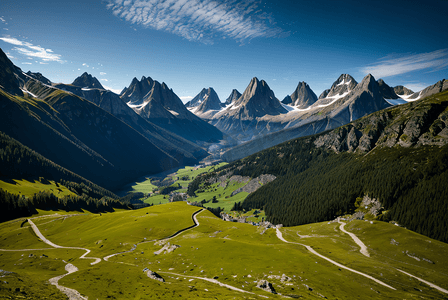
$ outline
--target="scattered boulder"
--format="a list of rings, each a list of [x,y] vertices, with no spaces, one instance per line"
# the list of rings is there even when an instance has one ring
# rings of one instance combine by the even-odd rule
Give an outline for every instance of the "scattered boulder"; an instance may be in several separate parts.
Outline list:
[[[271,283],[266,280],[262,279],[264,280],[260,280],[257,284],[257,287],[265,291],[275,294],[277,294],[277,293]]]
[[[169,253],[173,252],[176,249],[180,247],[180,245],[176,245],[174,244],[172,245],[168,242],[159,250],[153,253],[156,255],[158,255],[162,253],[166,254]]]
[[[142,272],[145,272],[149,278],[162,282],[165,282],[164,278],[160,276],[160,275],[155,272],[150,270],[151,269],[146,268],[142,270],[144,271]]]

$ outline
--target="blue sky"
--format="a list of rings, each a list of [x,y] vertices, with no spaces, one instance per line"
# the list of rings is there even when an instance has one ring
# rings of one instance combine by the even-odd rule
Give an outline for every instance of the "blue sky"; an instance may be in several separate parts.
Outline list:
[[[382,78],[391,86],[402,84],[415,91],[448,77],[448,41],[446,37],[448,0],[407,1],[351,1],[316,0],[312,1],[290,0],[265,1],[253,0],[238,1],[234,0],[113,0],[65,1],[43,0],[36,1],[2,0],[0,4],[0,46],[13,62],[24,71],[40,72],[54,82],[70,83],[85,71],[98,78],[105,87],[119,91],[130,84],[132,78],[146,76],[167,84],[184,100],[194,96],[204,88],[213,87],[223,102],[234,87],[242,93],[253,76],[266,80],[279,99],[293,92],[299,81],[306,81],[317,95],[330,86],[341,73],[349,73],[359,82],[369,72],[377,79]]]

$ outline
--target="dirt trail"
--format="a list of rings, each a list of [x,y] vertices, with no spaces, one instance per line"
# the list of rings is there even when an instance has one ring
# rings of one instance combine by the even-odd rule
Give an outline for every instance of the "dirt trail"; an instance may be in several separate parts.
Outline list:
[[[68,288],[63,286],[58,285],[58,281],[67,275],[78,271],[77,267],[69,263],[65,267],[65,269],[68,273],[49,279],[49,282],[53,285],[54,285],[61,291],[71,300],[85,300],[89,299],[87,297],[83,297],[77,290]]]
[[[395,269],[403,273],[420,281],[426,284],[435,289],[439,290],[441,292],[448,294],[448,290],[442,288],[434,284],[420,278],[406,272],[399,269]]]
[[[223,283],[219,282],[218,280],[209,278],[192,276],[188,276],[183,274],[179,274],[170,272],[161,272],[161,271],[157,273],[164,274],[168,274],[181,277],[196,279],[202,280],[219,285],[219,286],[228,288],[232,290],[244,293],[246,293],[259,296],[261,297],[268,298],[267,296],[261,295],[255,293],[240,289],[236,287]]]
[[[370,255],[365,244],[354,234],[345,230],[344,227],[347,224],[339,221],[340,225],[341,223],[340,230],[343,232],[349,235],[355,242],[355,243],[359,245],[361,249],[360,248],[360,253],[368,257],[370,257]]]
[[[87,251],[79,258],[84,259],[89,259],[96,260],[90,264],[94,265],[100,262],[101,262],[101,258],[91,257],[87,257],[85,256],[91,252],[91,250],[85,248],[77,247],[68,247],[57,245],[52,242],[43,236],[43,235],[39,230],[32,220],[28,219],[28,221],[30,224],[33,230],[40,239],[45,243],[55,248],[71,249],[76,250],[82,250]]]
[[[159,240],[168,240],[173,238],[188,230],[192,229],[200,225],[196,217],[199,213],[203,211],[205,209],[200,209],[192,214],[192,219],[194,223],[192,226],[182,229],[178,231],[172,235],[165,238]],[[151,240],[138,243],[134,245],[131,249],[131,250],[121,252],[112,254],[103,258],[103,260],[107,261],[112,257],[121,254],[129,253],[134,251],[137,247],[138,245],[146,243],[158,241],[157,239],[153,239],[155,240]]]
[[[371,276],[366,274],[347,267],[328,258],[322,255],[317,252],[311,247],[310,246],[298,243],[290,242],[283,238],[281,231],[277,228],[276,231],[277,237],[284,242],[287,243],[295,244],[300,245],[306,247],[307,250],[316,255],[339,267],[360,275],[372,280],[379,284],[380,284],[393,290],[397,290],[396,289],[377,279]]]
[[[86,300],[87,298],[82,296],[77,290],[72,289],[59,285],[58,282],[59,280],[67,275],[78,271],[77,267],[71,264],[66,264],[65,269],[68,273],[49,279],[49,282],[54,285],[62,292],[69,297],[70,300]],[[78,250],[83,250],[87,251],[79,258],[84,259],[91,259],[96,260],[90,264],[94,265],[101,262],[101,258],[89,257],[85,257],[90,251],[89,249],[77,247],[66,247],[55,244],[46,238],[45,237],[31,219],[27,219],[36,235],[45,243],[55,248],[69,249]]]

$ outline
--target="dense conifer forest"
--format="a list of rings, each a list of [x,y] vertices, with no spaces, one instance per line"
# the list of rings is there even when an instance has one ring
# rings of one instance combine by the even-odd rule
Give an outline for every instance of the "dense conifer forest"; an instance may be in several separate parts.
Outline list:
[[[273,174],[279,177],[275,182],[267,184],[254,193],[250,194],[239,207],[244,210],[257,209],[264,209],[270,222],[290,226],[331,220],[340,215],[353,212],[356,198],[365,195],[377,198],[382,204],[385,210],[379,218],[385,221],[393,220],[410,229],[433,238],[446,242],[448,241],[448,225],[446,219],[448,212],[447,186],[448,178],[448,145],[442,147],[426,146],[406,148],[398,147],[374,150],[368,154],[339,153],[315,147],[313,143],[317,136],[291,141],[269,149],[233,163],[220,171],[233,170],[233,174],[256,177],[262,174]]]

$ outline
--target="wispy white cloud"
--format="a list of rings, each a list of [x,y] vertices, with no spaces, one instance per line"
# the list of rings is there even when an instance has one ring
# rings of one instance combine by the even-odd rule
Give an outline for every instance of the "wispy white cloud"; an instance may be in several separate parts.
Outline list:
[[[102,76],[107,74],[108,73],[102,72],[100,72],[101,77]]]
[[[102,81],[108,82],[108,79],[99,79]]]
[[[88,68],[90,66],[85,63],[83,63],[82,66],[84,66]]]
[[[22,64],[31,65],[33,63],[27,62],[22,62]]]
[[[224,0],[218,1],[206,0],[110,0],[106,7],[115,15],[128,22],[157,30],[161,30],[181,36],[191,41],[197,41],[211,45],[216,37],[229,38],[242,42],[259,37],[274,37],[284,32],[277,26],[270,15],[262,11],[260,0]]]
[[[6,24],[7,25],[8,24],[4,18],[5,17],[0,17],[0,21]]]
[[[11,50],[17,51],[19,53],[28,57],[37,58],[41,59],[44,61],[52,61],[63,62],[61,55],[56,54],[50,49],[46,49],[40,46],[34,46],[33,44],[10,37],[0,37],[0,41],[1,40],[7,43],[22,47],[15,47]]]
[[[448,49],[441,49],[433,52],[400,56],[389,56],[379,60],[377,63],[361,68],[361,71],[366,74],[370,73],[377,78],[381,78],[408,73],[409,72],[421,70],[426,70],[430,72],[442,70],[448,68]]]

